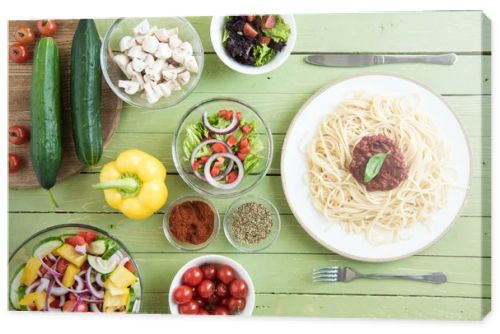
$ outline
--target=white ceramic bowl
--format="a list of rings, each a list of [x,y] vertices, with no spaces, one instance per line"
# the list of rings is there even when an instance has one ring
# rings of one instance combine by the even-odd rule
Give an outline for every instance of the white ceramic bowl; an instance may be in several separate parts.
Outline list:
[[[251,316],[255,305],[255,288],[252,279],[248,273],[240,264],[228,257],[217,255],[205,255],[196,258],[188,262],[182,267],[179,270],[174,277],[170,286],[169,293],[169,305],[170,313],[177,315],[178,314],[178,306],[173,299],[173,292],[181,283],[182,276],[189,268],[199,266],[206,263],[221,264],[226,264],[231,266],[236,271],[238,278],[242,279],[247,283],[248,289],[248,294],[246,300],[246,306],[240,316]]]
[[[211,42],[215,51],[222,62],[232,69],[241,73],[255,75],[267,73],[279,67],[283,63],[284,63],[291,53],[295,44],[297,31],[296,24],[293,15],[280,15],[291,28],[291,33],[287,42],[287,44],[283,50],[276,55],[270,62],[262,66],[254,66],[241,64],[229,56],[222,43],[223,28],[225,16],[214,16],[211,21],[210,32]]]

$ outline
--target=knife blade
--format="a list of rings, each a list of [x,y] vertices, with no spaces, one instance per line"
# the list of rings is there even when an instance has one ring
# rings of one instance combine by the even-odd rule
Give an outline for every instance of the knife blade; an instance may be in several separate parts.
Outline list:
[[[451,65],[455,63],[457,59],[456,54],[452,53],[447,54],[433,55],[379,55],[357,54],[330,54],[312,55],[305,57],[305,62],[315,65],[337,67],[365,67],[369,66],[393,63],[421,63],[432,64]]]

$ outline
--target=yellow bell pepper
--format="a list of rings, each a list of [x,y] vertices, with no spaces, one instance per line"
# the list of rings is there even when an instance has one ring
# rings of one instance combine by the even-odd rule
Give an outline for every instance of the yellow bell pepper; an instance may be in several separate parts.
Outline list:
[[[44,309],[47,296],[45,291],[41,292],[33,292],[26,295],[19,301],[19,305],[28,307],[34,305],[35,305],[38,311],[40,311]],[[54,301],[54,297],[50,296],[49,297],[49,303],[53,302]]]
[[[70,288],[75,282],[75,277],[80,271],[80,269],[74,265],[73,264],[69,264],[68,267],[67,267],[62,280],[62,283],[65,287]]]
[[[121,288],[126,288],[138,280],[136,276],[123,266],[121,266],[123,265],[119,266],[113,271],[109,277],[109,279],[116,287]]]
[[[126,293],[121,295],[113,296],[108,289],[105,291],[103,303],[103,312],[126,312],[127,310],[130,298],[130,294],[129,289],[125,289]]]
[[[112,296],[116,296],[126,294],[130,291],[129,290],[128,288],[121,288],[117,287],[109,278],[104,282],[104,288],[107,289]]]
[[[78,253],[74,248],[74,247],[66,243],[63,244],[63,245],[58,248],[54,251],[55,255],[61,256],[63,258],[78,267],[81,267],[86,260],[87,256],[87,255],[82,254],[84,255]]]
[[[28,286],[32,284],[37,278],[38,277],[38,273],[37,273],[41,266],[41,262],[38,258],[34,257],[30,257],[26,264],[21,277],[20,282],[25,285]]]
[[[166,202],[168,195],[168,190],[165,183],[166,173],[166,168],[158,159],[144,152],[135,149],[125,151],[120,154],[115,161],[110,162],[104,166],[100,173],[100,183],[92,187],[104,190],[105,200],[112,208],[119,210],[125,215],[132,219],[145,219],[161,208]]]

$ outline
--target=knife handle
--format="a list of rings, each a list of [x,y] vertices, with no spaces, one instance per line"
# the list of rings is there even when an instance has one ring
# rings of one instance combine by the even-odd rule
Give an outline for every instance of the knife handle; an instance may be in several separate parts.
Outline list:
[[[447,54],[433,55],[383,55],[383,63],[425,63],[432,64],[451,65],[455,63],[457,59],[456,54],[452,53]]]

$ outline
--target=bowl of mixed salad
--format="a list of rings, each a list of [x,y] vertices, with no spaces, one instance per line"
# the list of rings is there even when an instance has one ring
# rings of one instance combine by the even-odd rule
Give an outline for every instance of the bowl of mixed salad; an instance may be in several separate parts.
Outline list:
[[[191,108],[182,118],[175,132],[172,144],[172,151],[174,164],[180,176],[194,190],[202,194],[220,197],[231,197],[242,194],[251,190],[263,179],[271,164],[273,149],[273,140],[271,131],[259,113],[247,103],[233,98],[216,98],[203,101]]]
[[[11,310],[31,311],[127,313],[140,313],[142,297],[142,281],[139,269],[126,247],[118,240],[102,230],[91,226],[76,224],[69,224],[51,227],[36,233],[20,245],[9,258],[9,305]]]
[[[293,50],[296,38],[296,24],[293,15],[241,15],[239,16],[216,16],[212,18],[210,30],[212,44],[219,58],[229,67],[238,72],[246,74],[261,74],[269,72],[277,68],[286,60]]]

